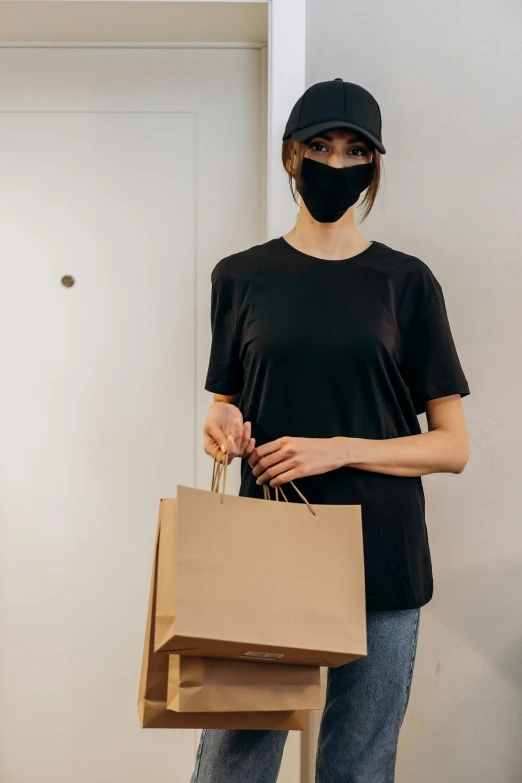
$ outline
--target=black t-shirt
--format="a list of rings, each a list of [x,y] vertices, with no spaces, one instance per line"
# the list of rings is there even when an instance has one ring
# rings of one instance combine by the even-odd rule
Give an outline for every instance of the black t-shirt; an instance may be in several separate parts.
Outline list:
[[[284,436],[323,438],[339,436],[373,439],[395,438],[421,433],[417,415],[425,411],[426,400],[454,394],[469,395],[469,388],[458,357],[447,316],[442,289],[430,268],[421,260],[376,241],[359,254],[345,260],[325,260],[300,252],[281,236],[220,259],[212,271],[211,310],[212,342],[205,389],[216,394],[241,394],[237,404],[259,445]],[[310,503],[362,505],[367,611],[417,608],[427,603],[433,594],[433,582],[421,477],[402,477],[343,466],[322,474],[300,478],[295,483]],[[240,496],[264,497],[246,459],[241,460]],[[289,484],[284,490],[289,502],[304,502]]]

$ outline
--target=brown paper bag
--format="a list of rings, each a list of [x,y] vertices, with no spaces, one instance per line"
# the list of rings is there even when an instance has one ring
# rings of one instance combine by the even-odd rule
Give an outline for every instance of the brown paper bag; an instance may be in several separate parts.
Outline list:
[[[138,714],[143,728],[202,728],[269,729],[283,730],[287,729],[304,730],[307,726],[308,711],[241,712],[181,713],[168,710],[166,705],[168,685],[169,665],[169,655],[164,653],[155,653],[153,647],[157,576],[157,561],[160,526],[158,521],[151,582],[138,699]]]
[[[268,711],[321,709],[321,697],[320,668],[298,665],[276,665],[266,662],[236,661],[213,658],[183,657],[171,654],[169,664],[167,708],[179,712]]]
[[[361,505],[332,505],[285,502],[231,495],[216,491],[215,480],[211,491],[177,485],[177,498],[163,499],[160,504],[161,543],[160,547],[155,639],[155,650],[188,656],[267,660],[283,663],[333,667],[347,663],[367,654],[364,568]]]

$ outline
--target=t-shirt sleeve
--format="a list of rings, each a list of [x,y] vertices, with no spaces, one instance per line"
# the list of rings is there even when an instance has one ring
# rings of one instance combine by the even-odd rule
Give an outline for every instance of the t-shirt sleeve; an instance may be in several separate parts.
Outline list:
[[[226,288],[226,281],[212,276],[211,289],[211,308],[210,317],[212,334],[210,355],[205,384],[205,389],[213,393],[228,395],[233,395],[241,391],[243,383],[243,370],[239,352],[238,335],[236,326],[237,320],[231,297]]]
[[[405,361],[404,366],[405,378],[417,415],[426,412],[426,401],[459,393],[463,397],[471,393],[459,358],[450,325],[442,288],[431,271],[423,282],[421,290],[415,298],[415,306],[413,314],[408,325],[405,343]]]

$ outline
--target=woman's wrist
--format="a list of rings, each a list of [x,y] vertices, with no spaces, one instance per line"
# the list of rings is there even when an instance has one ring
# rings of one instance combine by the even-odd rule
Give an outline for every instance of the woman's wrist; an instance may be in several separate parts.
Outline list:
[[[356,438],[341,436],[336,436],[331,439],[334,443],[334,448],[336,455],[336,459],[337,467],[349,467],[357,463],[361,463],[363,460],[361,444],[363,440]]]

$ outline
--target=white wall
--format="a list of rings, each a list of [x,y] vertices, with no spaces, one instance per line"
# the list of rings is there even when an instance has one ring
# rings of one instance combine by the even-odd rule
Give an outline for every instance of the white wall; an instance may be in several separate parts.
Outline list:
[[[520,196],[522,183],[522,53],[522,6],[513,0],[443,0],[420,3],[413,0],[365,0],[362,4],[343,0],[307,0],[307,85],[337,76],[362,84],[374,94],[382,108],[386,174],[385,193],[362,228],[362,234],[423,258],[443,285],[455,339],[472,393],[463,401],[470,433],[471,458],[463,475],[438,474],[424,478],[437,596],[423,612],[419,651],[410,706],[401,741],[397,783],[516,783],[522,774],[522,515],[520,511],[521,444],[520,391],[522,384],[522,228]]]

